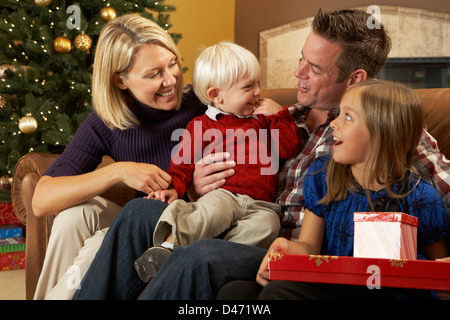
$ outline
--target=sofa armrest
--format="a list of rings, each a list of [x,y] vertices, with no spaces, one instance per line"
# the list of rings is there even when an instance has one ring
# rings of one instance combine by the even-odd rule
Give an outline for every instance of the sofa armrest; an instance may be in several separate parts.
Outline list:
[[[13,176],[13,180],[11,192],[11,198],[15,213],[17,217],[22,223],[26,225],[27,215],[32,214],[31,200],[37,183],[41,176],[50,165],[58,156],[54,154],[34,153],[29,153],[20,158],[16,165]]]
[[[44,172],[59,155],[55,154],[37,153],[28,153],[20,158],[15,167],[11,191],[11,198],[15,214],[18,218],[27,227],[26,234],[26,299],[31,300],[33,298],[37,283],[41,272],[55,214],[39,218],[34,215],[32,208],[32,200],[36,185]],[[122,206],[135,197],[135,191],[124,184],[117,184],[100,196],[110,200]],[[105,166],[115,162],[109,157],[104,157],[102,162],[99,167]]]

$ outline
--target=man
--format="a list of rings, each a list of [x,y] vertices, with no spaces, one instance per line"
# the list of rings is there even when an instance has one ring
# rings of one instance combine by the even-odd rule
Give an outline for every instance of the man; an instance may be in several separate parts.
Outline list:
[[[286,162],[281,171],[279,177],[283,183],[282,191],[277,202],[283,206],[284,212],[282,219],[282,235],[289,239],[298,239],[303,213],[303,182],[310,163],[318,156],[330,153],[333,140],[329,124],[339,113],[338,106],[340,99],[347,87],[357,82],[376,77],[384,65],[391,47],[390,40],[382,24],[378,29],[369,29],[366,24],[369,14],[360,10],[345,10],[333,12],[324,12],[320,10],[313,21],[313,29],[306,41],[302,50],[303,57],[294,75],[298,78],[298,104],[290,109],[304,137],[302,149],[297,157]],[[187,247],[178,247],[156,275],[140,294],[140,299],[214,299],[222,286],[231,280],[255,280],[260,263],[267,251],[263,249],[216,239],[198,240]],[[203,194],[220,186],[231,172],[233,166],[226,163],[216,163],[208,165],[197,165],[194,180],[194,187],[198,194]],[[439,191],[449,205],[450,186],[441,182],[450,179],[449,162],[437,161],[430,167],[426,152],[435,153],[439,152],[428,142],[432,140],[425,131],[422,141],[422,154],[416,162],[417,166],[426,177],[434,178],[432,170],[424,169],[438,167],[441,175],[436,184],[444,185]],[[125,214],[144,215],[149,206],[137,201],[121,211]],[[108,287],[108,292],[117,291],[108,298],[118,298],[124,289]],[[129,233],[136,229],[140,222],[132,222],[124,229]],[[79,298],[97,297],[102,299],[103,296],[86,295]],[[92,290],[99,286],[95,283]]]

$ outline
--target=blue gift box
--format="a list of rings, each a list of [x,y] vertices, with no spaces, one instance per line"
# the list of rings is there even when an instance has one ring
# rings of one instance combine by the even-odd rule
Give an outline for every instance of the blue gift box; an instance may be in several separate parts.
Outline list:
[[[13,238],[21,238],[22,236],[22,227],[15,225],[1,225],[0,228],[0,239]]]

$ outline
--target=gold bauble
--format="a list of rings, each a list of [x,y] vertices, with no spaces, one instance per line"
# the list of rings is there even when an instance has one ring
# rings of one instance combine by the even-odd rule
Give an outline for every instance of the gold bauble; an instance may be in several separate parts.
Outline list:
[[[103,7],[100,11],[100,17],[103,21],[107,22],[116,18],[117,14],[115,9],[111,7]]]
[[[83,33],[80,33],[74,40],[74,44],[77,49],[84,51],[89,51],[90,48],[92,44],[92,42],[91,38],[87,35]]]
[[[70,52],[71,48],[71,43],[70,39],[64,36],[58,36],[54,41],[54,45],[55,51],[59,52],[60,53],[66,53]]]
[[[9,174],[0,177],[0,189],[7,191],[11,190],[12,182],[12,178]]]
[[[0,95],[0,110],[2,110],[6,109],[7,103],[6,98],[4,96]]]
[[[35,0],[35,3],[39,6],[47,6],[51,4],[52,0]]]
[[[38,125],[37,121],[34,117],[30,116],[23,116],[19,121],[19,129],[25,134],[33,133],[37,129]]]

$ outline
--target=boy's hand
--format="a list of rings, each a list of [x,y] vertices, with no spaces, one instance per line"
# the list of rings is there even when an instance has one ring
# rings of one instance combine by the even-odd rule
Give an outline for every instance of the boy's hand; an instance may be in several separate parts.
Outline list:
[[[258,115],[258,114],[262,115],[267,116],[275,114],[283,109],[283,107],[273,100],[268,98],[260,98],[258,101],[258,105],[253,112],[253,114]]]

